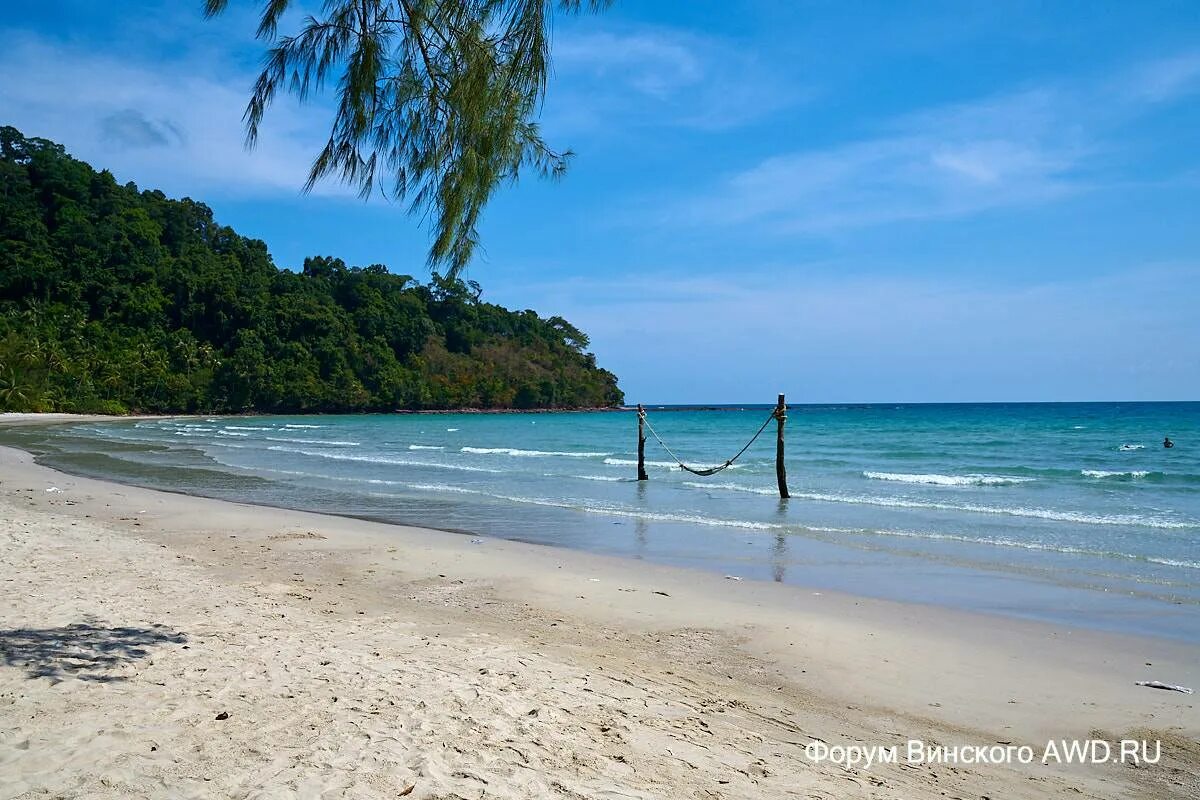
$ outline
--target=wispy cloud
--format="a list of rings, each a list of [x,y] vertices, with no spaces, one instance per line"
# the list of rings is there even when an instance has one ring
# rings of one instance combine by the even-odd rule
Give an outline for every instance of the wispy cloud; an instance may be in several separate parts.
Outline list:
[[[1021,207],[1046,203],[1095,187],[1110,166],[1100,155],[1112,155],[1105,135],[1111,128],[1151,109],[1153,105],[1176,99],[1200,88],[1200,55],[1188,54],[1139,66],[1117,80],[1078,85],[1053,84],[956,105],[928,109],[888,119],[878,126],[879,135],[833,146],[774,155],[727,177],[703,196],[677,203],[671,215],[674,220],[703,225],[758,225],[763,231],[784,234],[829,232],[904,221],[955,218],[1000,208]]]
[[[546,123],[551,130],[564,133],[618,131],[629,127],[668,126],[715,130],[734,128],[757,121],[776,111],[811,96],[811,90],[780,78],[778,67],[771,69],[752,50],[722,38],[669,28],[641,27],[632,30],[574,29],[557,35],[552,49],[554,73],[547,104]]]
[[[283,100],[269,115],[256,150],[245,150],[241,117],[253,75],[239,72],[219,74],[207,60],[184,53],[173,59],[146,61],[96,52],[48,38],[12,31],[2,33],[7,45],[0,53],[0,73],[23,77],[0,84],[0,102],[6,122],[28,134],[62,141],[74,155],[112,170],[122,180],[136,180],[179,194],[274,195],[299,193],[309,164],[323,142],[318,139],[327,121],[320,107],[301,107]],[[316,189],[323,194],[348,195],[340,186],[328,185]]]
[[[1140,66],[1121,82],[1126,92],[1132,99],[1156,103],[1172,101],[1182,96],[1200,91],[1200,52],[1191,52],[1153,61]]]
[[[663,99],[669,92],[699,82],[706,73],[699,54],[699,41],[681,35],[642,31],[623,35],[608,31],[593,31],[560,37],[555,43],[553,54],[555,68],[560,75],[589,75],[599,80],[627,85],[640,93]]]

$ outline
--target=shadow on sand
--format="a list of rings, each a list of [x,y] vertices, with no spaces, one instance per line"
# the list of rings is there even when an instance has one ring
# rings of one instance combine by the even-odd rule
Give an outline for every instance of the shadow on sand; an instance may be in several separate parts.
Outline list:
[[[113,674],[122,666],[149,655],[150,648],[167,643],[181,644],[188,640],[185,634],[157,624],[149,627],[110,627],[83,622],[57,628],[0,630],[0,660],[4,665],[24,669],[29,678],[47,678],[56,683],[68,677],[83,680],[105,682],[128,680],[128,675]]]

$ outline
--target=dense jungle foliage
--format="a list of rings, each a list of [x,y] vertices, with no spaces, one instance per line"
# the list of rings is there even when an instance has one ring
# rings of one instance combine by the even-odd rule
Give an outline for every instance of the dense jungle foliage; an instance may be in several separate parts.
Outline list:
[[[69,156],[60,145],[5,127],[0,128],[0,410],[94,412],[341,412],[452,408],[556,408],[616,405],[624,400],[612,373],[597,367],[586,336],[560,317],[541,318],[533,311],[514,312],[479,300],[479,286],[435,276],[427,286],[378,265],[356,268],[330,257],[307,258],[300,273],[277,269],[263,241],[246,238],[215,222],[209,207],[189,199],[173,200],[158,191],[142,191]]]

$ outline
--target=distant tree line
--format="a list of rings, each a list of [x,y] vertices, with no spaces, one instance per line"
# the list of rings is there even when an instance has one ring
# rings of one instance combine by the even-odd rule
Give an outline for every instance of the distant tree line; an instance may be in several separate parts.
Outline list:
[[[613,374],[597,366],[586,335],[560,317],[541,318],[533,311],[514,312],[479,300],[478,285],[436,276],[426,285],[377,265],[350,268],[337,258],[308,257],[300,273],[277,269],[263,241],[246,238],[215,222],[209,207],[189,199],[171,200],[159,191],[142,191],[69,156],[62,146],[3,126],[0,141],[0,410],[95,412],[339,412],[459,408],[563,408],[619,405],[624,399]]]

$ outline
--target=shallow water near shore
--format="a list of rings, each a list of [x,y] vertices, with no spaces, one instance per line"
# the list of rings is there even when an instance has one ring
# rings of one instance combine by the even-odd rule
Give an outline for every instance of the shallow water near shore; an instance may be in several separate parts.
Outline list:
[[[725,574],[1091,627],[1200,641],[1200,403],[792,406],[787,424],[789,502],[776,497],[773,424],[733,468],[708,478],[681,471],[653,439],[647,442],[648,482],[636,482],[636,417],[631,413],[373,415],[302,417],[220,417],[80,423],[0,431],[0,440],[39,453],[41,462],[69,471],[162,489],[468,532],[694,567]],[[649,420],[676,453],[695,465],[719,464],[739,450],[770,415],[769,407],[701,410],[649,408]],[[1172,450],[1161,447],[1165,434],[1178,443]]]

